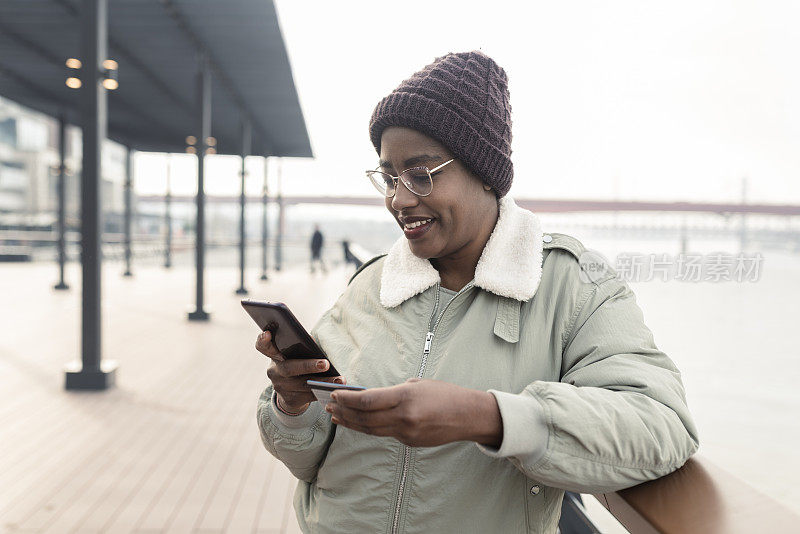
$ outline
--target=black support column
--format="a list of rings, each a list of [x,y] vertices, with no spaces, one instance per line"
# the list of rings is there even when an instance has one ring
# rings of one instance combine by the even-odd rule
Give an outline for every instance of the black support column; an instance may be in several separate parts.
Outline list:
[[[57,223],[58,239],[57,243],[59,268],[59,281],[53,288],[57,290],[65,290],[70,288],[65,282],[66,243],[65,239],[66,199],[65,183],[66,175],[66,120],[63,114],[59,117],[58,144],[59,146],[59,158],[57,192],[58,210]]]
[[[101,145],[106,136],[107,120],[106,90],[101,85],[100,73],[101,63],[106,58],[107,36],[107,0],[82,0],[82,86],[80,98],[83,128],[83,145],[81,191],[81,232],[82,296],[82,361],[68,365],[66,372],[66,389],[100,390],[113,386],[116,370],[115,362],[101,362],[101,216],[100,193],[101,167]]]
[[[239,246],[240,260],[240,285],[236,292],[239,296],[248,294],[244,281],[245,277],[245,259],[246,250],[245,219],[246,197],[245,179],[246,177],[246,158],[249,154],[251,149],[251,128],[248,121],[243,121],[242,125],[241,168],[240,222],[240,242]]]
[[[131,268],[132,252],[132,238],[131,234],[132,218],[132,199],[133,187],[132,183],[133,177],[133,152],[130,147],[126,147],[125,175],[124,190],[124,202],[125,206],[124,217],[124,234],[125,256],[125,269],[124,276],[128,277],[132,276]]]
[[[196,309],[188,314],[188,319],[195,321],[206,321],[210,319],[210,315],[204,309],[204,265],[205,243],[205,223],[204,160],[207,144],[211,131],[211,77],[210,68],[206,58],[201,56],[198,77],[198,110],[199,114],[197,150],[198,164],[198,183],[196,199],[197,212],[196,217]]]
[[[171,154],[167,154],[167,161],[166,189],[165,200],[165,218],[166,232],[165,255],[165,260],[164,267],[169,269],[172,265],[171,260],[172,238],[171,204],[171,166],[172,158]]]
[[[280,271],[282,267],[282,241],[284,226],[284,207],[281,187],[282,169],[281,160],[278,158],[277,187],[277,192],[276,199],[278,207],[278,219],[275,246],[275,270]]]
[[[268,195],[268,157],[264,157],[264,176],[262,202],[262,273],[260,279],[264,281],[268,280],[267,270],[268,268],[268,219],[267,215]]]

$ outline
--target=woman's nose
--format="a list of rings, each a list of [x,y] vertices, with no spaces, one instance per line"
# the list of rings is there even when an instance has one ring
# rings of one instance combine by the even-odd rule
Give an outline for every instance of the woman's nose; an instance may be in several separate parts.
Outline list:
[[[398,180],[398,182],[394,196],[391,203],[392,208],[396,211],[400,211],[401,209],[413,206],[418,204],[419,200],[417,196],[409,190],[402,180]]]

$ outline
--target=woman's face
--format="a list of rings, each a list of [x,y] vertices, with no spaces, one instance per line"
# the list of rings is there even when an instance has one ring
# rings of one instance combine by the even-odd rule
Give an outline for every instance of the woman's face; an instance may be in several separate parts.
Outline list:
[[[426,259],[449,257],[455,259],[475,249],[479,255],[496,222],[497,202],[494,192],[484,188],[484,184],[457,159],[433,175],[433,188],[430,195],[423,197],[412,194],[400,180],[393,198],[386,198],[386,206],[403,230],[414,256]],[[413,129],[402,127],[389,127],[381,134],[380,169],[396,177],[409,167],[426,166],[431,169],[455,157],[441,143]],[[409,224],[424,222],[419,226],[409,229]],[[484,242],[475,242],[484,236]]]

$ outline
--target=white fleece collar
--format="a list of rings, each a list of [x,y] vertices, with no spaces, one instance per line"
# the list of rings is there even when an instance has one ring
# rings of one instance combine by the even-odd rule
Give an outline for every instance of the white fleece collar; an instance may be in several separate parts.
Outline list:
[[[541,224],[535,214],[516,205],[512,199],[507,196],[501,199],[498,220],[477,264],[474,282],[476,286],[500,296],[522,301],[526,301],[533,297],[541,279],[543,248]],[[416,257],[411,251],[407,239],[403,236],[394,243],[383,265],[380,295],[382,305],[387,308],[394,307],[440,282],[439,272],[431,265],[429,260]]]

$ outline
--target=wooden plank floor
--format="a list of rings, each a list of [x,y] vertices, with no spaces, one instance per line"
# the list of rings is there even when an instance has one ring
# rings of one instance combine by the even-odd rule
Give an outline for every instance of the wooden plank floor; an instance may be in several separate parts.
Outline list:
[[[193,301],[194,273],[188,268],[139,267],[132,278],[122,278],[119,263],[106,263],[103,281],[103,358],[118,361],[117,387],[105,392],[65,392],[63,366],[80,355],[80,279],[77,265],[67,270],[68,292],[53,291],[57,273],[55,265],[36,263],[24,265],[0,264],[0,532],[17,533],[128,532],[299,533],[291,502],[296,481],[284,466],[271,457],[260,442],[255,418],[256,400],[266,384],[266,359],[253,349],[258,329],[239,306],[237,270],[221,268],[206,271],[206,302],[213,319],[204,325],[185,320]],[[340,268],[325,276],[296,269],[274,275],[269,282],[249,281],[250,296],[286,302],[309,328],[343,290],[351,269]]]

